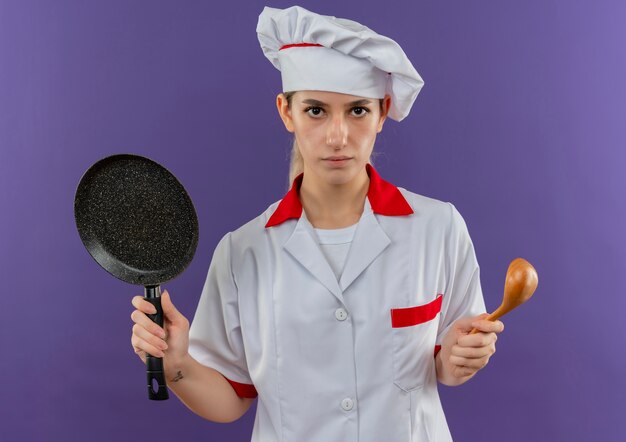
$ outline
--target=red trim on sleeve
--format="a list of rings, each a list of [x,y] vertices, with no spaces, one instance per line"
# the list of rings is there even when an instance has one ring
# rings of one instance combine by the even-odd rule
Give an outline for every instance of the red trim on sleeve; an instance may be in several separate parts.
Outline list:
[[[434,357],[436,357],[438,353],[441,349],[441,345],[435,345],[434,352]]]
[[[304,47],[315,46],[320,47],[324,46],[320,44],[304,43],[300,43],[296,44],[287,44],[282,46],[279,50],[287,49],[293,47]]]
[[[235,391],[238,396],[244,398],[257,398],[258,394],[253,384],[245,384],[236,382],[229,379],[225,377],[226,379],[231,385]]]
[[[393,328],[406,327],[423,323],[434,319],[441,310],[442,300],[443,294],[438,294],[435,300],[427,304],[404,308],[395,308],[391,309],[391,320]]]

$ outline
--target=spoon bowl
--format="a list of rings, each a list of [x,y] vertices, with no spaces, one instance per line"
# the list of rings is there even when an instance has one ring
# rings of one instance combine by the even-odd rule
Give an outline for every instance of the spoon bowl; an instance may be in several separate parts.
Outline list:
[[[503,301],[499,307],[485,319],[490,321],[494,321],[501,317],[522,304],[532,297],[538,285],[538,275],[535,269],[529,262],[522,258],[516,258],[510,264],[507,271],[505,282]],[[476,333],[478,329],[473,329],[470,334]]]

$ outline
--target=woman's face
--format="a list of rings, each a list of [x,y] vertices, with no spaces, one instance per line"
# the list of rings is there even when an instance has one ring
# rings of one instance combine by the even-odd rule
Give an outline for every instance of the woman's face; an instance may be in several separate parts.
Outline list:
[[[383,105],[384,113],[380,112],[379,99],[356,96],[339,93],[322,91],[298,91],[292,96],[291,109],[287,105],[287,101],[282,93],[277,96],[277,106],[282,119],[288,131],[294,134],[303,159],[305,176],[318,179],[329,184],[344,184],[355,178],[359,173],[363,173],[373,148],[376,136],[382,129],[391,101],[389,95],[385,96]]]

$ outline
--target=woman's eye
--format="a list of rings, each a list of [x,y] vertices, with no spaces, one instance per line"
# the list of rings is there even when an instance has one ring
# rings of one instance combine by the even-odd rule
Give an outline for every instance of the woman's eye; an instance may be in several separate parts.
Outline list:
[[[356,113],[354,114],[360,117],[366,115],[368,112],[369,114],[369,109],[368,109],[364,107],[356,107],[351,110]]]
[[[321,108],[317,107],[308,107],[303,111],[313,117],[316,117],[320,115],[323,111]]]
[[[318,107],[308,107],[303,111],[313,118],[317,118],[321,116],[325,112],[322,108]],[[360,118],[364,116],[371,111],[365,107],[355,107],[351,109],[351,110],[355,116]]]

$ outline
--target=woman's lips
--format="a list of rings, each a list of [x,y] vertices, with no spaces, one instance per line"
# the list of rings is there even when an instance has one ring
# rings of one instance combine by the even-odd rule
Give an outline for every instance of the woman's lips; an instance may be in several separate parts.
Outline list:
[[[340,167],[348,163],[348,161],[352,158],[346,157],[329,157],[331,158],[323,159],[332,167]]]

